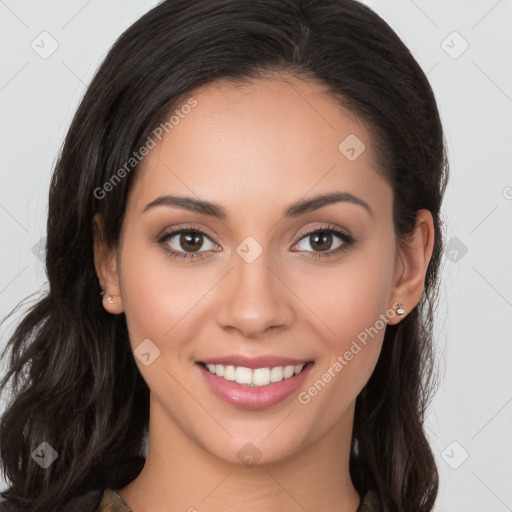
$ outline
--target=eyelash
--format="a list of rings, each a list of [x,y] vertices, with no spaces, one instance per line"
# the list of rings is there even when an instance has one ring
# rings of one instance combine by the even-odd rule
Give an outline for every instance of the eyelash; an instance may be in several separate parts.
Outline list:
[[[355,243],[355,239],[345,232],[332,225],[323,227],[319,227],[308,229],[301,237],[297,243],[310,236],[317,233],[334,234],[342,240],[342,245],[333,250],[323,252],[313,251],[305,251],[311,254],[311,258],[319,259],[336,255],[345,251]],[[163,234],[157,241],[172,258],[188,259],[193,260],[198,258],[203,259],[201,252],[191,253],[182,252],[171,249],[166,244],[167,241],[178,234],[187,233],[191,233],[199,234],[211,240],[211,238],[203,231],[194,227],[182,227],[180,228],[171,230]]]

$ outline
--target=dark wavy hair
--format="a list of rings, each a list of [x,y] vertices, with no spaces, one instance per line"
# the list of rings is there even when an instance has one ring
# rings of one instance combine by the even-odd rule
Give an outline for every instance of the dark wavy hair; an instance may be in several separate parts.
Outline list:
[[[149,389],[137,368],[130,346],[125,315],[111,315],[103,309],[94,263],[92,218],[98,211],[105,216],[104,237],[113,248],[117,244],[134,171],[118,182],[104,198],[93,192],[104,185],[191,90],[219,79],[236,85],[286,72],[317,84],[370,126],[380,171],[393,189],[393,224],[401,241],[413,232],[418,209],[428,209],[434,218],[435,240],[420,302],[400,323],[387,326],[380,356],[373,374],[356,400],[350,467],[351,478],[360,495],[372,486],[379,494],[386,512],[431,512],[438,492],[438,471],[424,429],[425,415],[437,383],[433,328],[444,239],[440,210],[448,175],[446,144],[434,94],[424,73],[398,35],[373,10],[354,0],[165,0],[145,14],[118,38],[96,73],[78,107],[58,157],[50,185],[47,227],[46,268],[49,287],[27,310],[7,341],[3,356],[10,349],[7,372],[0,385],[2,393],[11,382],[11,396],[0,424],[0,452],[3,474],[11,486],[1,494],[11,509],[39,512],[61,509],[75,496],[96,488],[120,488],[135,478],[143,467],[149,415]],[[30,455],[45,440],[58,452],[58,462],[43,470]]]

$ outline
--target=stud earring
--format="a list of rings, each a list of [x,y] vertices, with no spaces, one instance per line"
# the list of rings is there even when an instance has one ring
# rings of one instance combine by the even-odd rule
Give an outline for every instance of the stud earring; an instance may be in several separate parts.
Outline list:
[[[404,315],[405,311],[402,306],[402,304],[398,303],[397,305],[397,309],[396,311],[398,315]]]
[[[109,294],[106,300],[107,300],[108,303],[113,304],[114,302],[111,295]],[[102,296],[106,294],[106,293],[107,292],[103,291],[101,292],[100,293],[101,297]]]

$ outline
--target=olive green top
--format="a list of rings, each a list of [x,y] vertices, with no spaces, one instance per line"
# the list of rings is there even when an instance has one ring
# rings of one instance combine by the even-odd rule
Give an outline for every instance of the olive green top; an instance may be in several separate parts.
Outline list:
[[[100,489],[91,490],[73,499],[66,508],[65,512],[133,512],[120,495],[114,490],[110,488]],[[368,491],[363,498],[356,512],[382,512],[381,502],[376,492],[372,491]],[[0,500],[0,512],[10,510],[5,507],[3,500]]]
[[[105,489],[103,495],[96,512],[133,512],[118,493],[111,489]],[[370,491],[363,498],[356,512],[381,512],[382,509],[380,504],[380,500],[375,492]]]

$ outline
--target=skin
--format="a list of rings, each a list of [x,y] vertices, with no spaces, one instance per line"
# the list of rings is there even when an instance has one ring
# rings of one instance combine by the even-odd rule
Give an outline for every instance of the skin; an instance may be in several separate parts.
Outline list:
[[[348,469],[355,400],[373,372],[380,353],[385,329],[381,329],[306,405],[298,402],[298,392],[308,390],[349,348],[360,333],[400,301],[407,314],[420,300],[434,239],[433,217],[426,209],[418,212],[416,230],[407,244],[400,244],[392,225],[393,190],[377,172],[371,135],[364,124],[316,85],[284,74],[277,78],[237,87],[218,83],[189,92],[199,103],[146,157],[135,174],[118,247],[109,248],[101,236],[102,218],[96,215],[95,265],[102,288],[113,297],[113,305],[103,300],[104,307],[112,314],[125,313],[133,350],[147,337],[160,349],[160,354],[148,367],[134,358],[151,391],[149,443],[146,464],[138,477],[118,492],[134,512],[270,510],[355,512],[361,500],[351,481]],[[316,361],[302,388],[278,404],[261,410],[244,410],[221,401],[203,381],[195,361],[233,353],[251,356],[270,354]],[[159,206],[142,213],[146,205],[163,194],[187,195],[220,204],[228,214],[226,221],[176,207]],[[282,217],[287,206],[296,201],[335,191],[349,192],[369,204],[372,215],[359,205],[341,201],[291,219]],[[346,230],[357,242],[330,257],[314,258],[314,254],[323,254],[313,236],[303,234],[307,228],[325,228],[329,224]],[[207,233],[197,246],[204,259],[183,260],[170,257],[164,246],[190,255],[191,247],[181,244],[179,234],[160,245],[157,240],[168,228],[191,226]],[[367,148],[352,162],[337,147],[349,134],[356,134]],[[254,262],[248,264],[235,250],[248,235],[254,238],[264,251]],[[245,466],[236,453],[250,441],[262,455],[254,466]],[[344,242],[334,234],[326,251],[332,253]],[[388,323],[402,321],[396,313]]]

